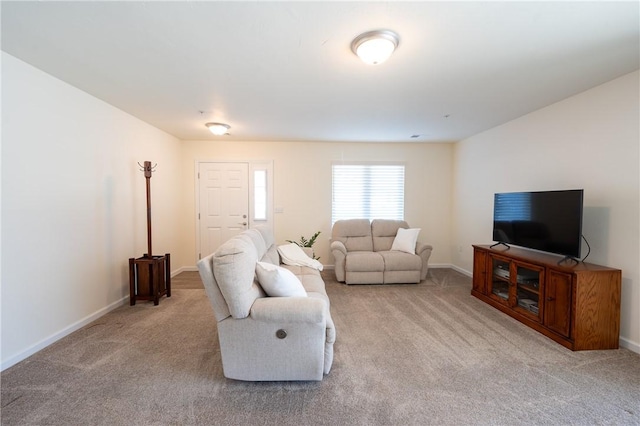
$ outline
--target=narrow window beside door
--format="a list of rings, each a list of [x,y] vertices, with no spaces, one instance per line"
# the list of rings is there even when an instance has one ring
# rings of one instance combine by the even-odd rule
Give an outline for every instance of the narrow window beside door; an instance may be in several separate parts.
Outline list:
[[[254,170],[254,209],[253,220],[258,221],[263,221],[267,220],[267,177],[266,170]]]

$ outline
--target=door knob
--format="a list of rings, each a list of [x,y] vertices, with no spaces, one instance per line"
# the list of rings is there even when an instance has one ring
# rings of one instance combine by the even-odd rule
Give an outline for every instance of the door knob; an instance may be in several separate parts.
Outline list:
[[[245,226],[247,225],[247,222],[243,222],[241,223],[237,223]]]

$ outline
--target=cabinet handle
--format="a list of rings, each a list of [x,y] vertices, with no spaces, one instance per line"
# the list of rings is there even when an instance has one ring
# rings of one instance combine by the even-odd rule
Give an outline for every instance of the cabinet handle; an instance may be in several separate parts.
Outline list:
[[[547,296],[547,301],[553,301],[556,299],[553,297],[549,296],[548,298]]]

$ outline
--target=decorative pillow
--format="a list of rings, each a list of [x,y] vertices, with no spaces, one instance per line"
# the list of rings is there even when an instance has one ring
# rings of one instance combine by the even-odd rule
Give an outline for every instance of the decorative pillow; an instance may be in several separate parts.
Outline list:
[[[268,296],[277,297],[307,297],[307,294],[299,279],[293,273],[287,269],[267,262],[262,262],[258,261],[256,265],[256,272],[260,285]]]
[[[415,249],[418,236],[420,232],[421,228],[413,228],[409,229],[399,228],[396,236],[393,242],[391,249],[393,251],[401,251],[406,252],[411,254],[415,254]]]

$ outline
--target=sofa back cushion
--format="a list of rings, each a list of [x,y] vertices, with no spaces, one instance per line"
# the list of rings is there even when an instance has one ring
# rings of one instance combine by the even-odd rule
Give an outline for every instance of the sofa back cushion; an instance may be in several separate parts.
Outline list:
[[[230,312],[227,304],[215,278],[213,270],[213,260],[214,254],[212,253],[196,263],[208,297],[212,306],[216,320],[219,322],[230,316]]]
[[[349,219],[345,220],[339,220],[334,223],[332,230],[332,241],[341,241],[345,246],[348,251],[373,251],[373,246],[371,230],[371,225],[368,219]]]
[[[245,232],[229,240],[220,246],[213,255],[213,272],[221,292],[227,303],[230,314],[236,319],[245,318],[249,315],[251,307],[256,299],[266,295],[255,279],[255,265],[259,258],[253,238]]]
[[[374,219],[371,224],[371,228],[373,243],[373,251],[390,251],[399,228],[409,228],[407,222],[402,220]]]
[[[267,251],[264,255],[259,261],[266,262],[270,263],[278,266],[281,262],[280,261],[280,256],[275,245],[271,245],[267,250]]]
[[[258,252],[259,260],[263,262],[267,262],[276,265],[280,264],[280,258],[275,244],[275,240],[271,229],[265,226],[258,226],[252,231],[258,232],[261,236],[264,242],[266,251],[263,253],[259,250]]]
[[[248,229],[239,234],[241,236],[245,236],[249,237],[250,241],[254,246],[257,253],[258,259],[262,258],[265,254],[267,250],[267,246],[262,233],[255,229]]]
[[[260,225],[262,226],[257,226],[253,229],[260,233],[264,241],[267,248],[267,250],[270,246],[274,245],[275,241],[273,234],[273,233],[269,227]]]

